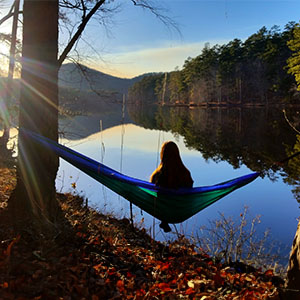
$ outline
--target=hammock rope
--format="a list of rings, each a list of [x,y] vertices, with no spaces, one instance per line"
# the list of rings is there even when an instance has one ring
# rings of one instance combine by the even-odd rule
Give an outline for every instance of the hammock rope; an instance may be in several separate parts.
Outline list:
[[[56,142],[32,132],[27,131],[24,133],[34,141],[49,149],[49,148],[62,158],[85,173],[148,213],[160,220],[169,223],[181,223],[215,202],[237,189],[255,180],[261,174],[257,172],[251,173],[228,181],[214,185],[201,187],[189,188],[171,189],[159,187],[149,182],[127,176],[73,150]]]

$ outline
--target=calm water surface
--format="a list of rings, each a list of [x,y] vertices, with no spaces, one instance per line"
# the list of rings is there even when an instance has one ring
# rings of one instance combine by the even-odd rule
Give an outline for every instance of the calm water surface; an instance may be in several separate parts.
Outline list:
[[[242,163],[239,168],[233,167],[230,163],[216,159],[204,158],[200,151],[187,146],[187,138],[179,134],[156,129],[148,129],[132,123],[110,127],[100,131],[100,116],[93,116],[92,120],[95,124],[95,133],[87,134],[85,138],[75,139],[60,139],[61,143],[127,175],[145,180],[149,180],[150,175],[157,165],[159,160],[159,147],[165,140],[173,140],[178,144],[184,163],[191,172],[194,180],[194,186],[210,185],[253,172]],[[185,222],[176,226],[185,233],[195,233],[202,225],[207,225],[209,220],[218,219],[221,212],[228,217],[238,218],[243,211],[245,206],[249,206],[250,216],[262,215],[258,230],[262,232],[269,228],[274,238],[287,245],[291,245],[297,226],[297,219],[300,213],[299,205],[291,191],[293,187],[284,183],[282,177],[278,174],[276,181],[270,180],[268,176],[260,178],[227,196],[199,213]],[[96,181],[61,159],[56,183],[58,191],[79,193],[88,199],[89,205],[105,212],[112,212],[119,217],[129,217],[129,202],[106,188]],[[134,212],[136,222],[144,221],[144,227],[153,229],[154,224],[156,238],[160,240],[171,238],[170,234],[164,234],[159,228],[159,222],[146,213],[135,207]],[[89,122],[90,117],[80,117],[85,118],[84,122]],[[75,181],[76,189],[71,186]],[[105,124],[101,125],[105,128]]]

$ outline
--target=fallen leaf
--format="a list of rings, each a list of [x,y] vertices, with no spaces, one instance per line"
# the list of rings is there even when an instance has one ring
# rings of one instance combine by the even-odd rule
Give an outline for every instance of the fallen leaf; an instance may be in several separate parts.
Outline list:
[[[186,295],[190,295],[195,293],[195,290],[192,288],[188,288],[185,292]]]

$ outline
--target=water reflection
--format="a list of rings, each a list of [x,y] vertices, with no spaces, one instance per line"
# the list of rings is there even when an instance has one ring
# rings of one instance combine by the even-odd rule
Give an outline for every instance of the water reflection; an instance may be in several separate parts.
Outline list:
[[[101,112],[90,113],[86,115],[79,115],[71,117],[69,116],[61,116],[59,119],[59,132],[67,139],[72,140],[76,140],[84,138],[100,131],[100,127],[102,127],[102,130],[116,126],[121,123],[122,109],[120,105],[116,104],[112,104],[109,109],[105,109]],[[128,123],[132,121],[131,120],[128,115],[128,113],[126,110],[124,118],[124,123]]]
[[[243,210],[244,205],[249,206],[252,215],[262,215],[262,232],[267,228],[271,228],[273,235],[290,246],[297,226],[297,218],[299,214],[298,205],[291,192],[291,187],[285,183],[293,184],[295,190],[299,185],[299,160],[292,160],[278,172],[269,169],[274,161],[282,159],[299,147],[299,138],[287,123],[284,118],[281,110],[248,109],[244,110],[211,110],[197,109],[193,110],[183,109],[149,107],[144,109],[137,107],[132,107],[128,110],[132,123],[111,127],[99,132],[99,127],[88,130],[85,138],[77,140],[62,140],[61,142],[105,164],[130,176],[148,180],[150,175],[157,165],[160,145],[164,140],[175,140],[179,146],[184,163],[191,171],[196,186],[213,184],[245,174],[251,170],[260,171],[268,175],[257,180],[204,210],[179,226],[186,232],[191,233],[210,220],[218,217],[218,211],[228,216],[238,216]],[[76,190],[83,193],[89,200],[89,204],[96,206],[102,210],[112,211],[120,216],[129,216],[129,203],[103,187],[92,179],[62,161],[57,180],[57,189],[66,191],[72,190],[71,183],[76,181]],[[144,219],[147,228],[152,226],[152,217],[135,208],[135,213],[137,221]],[[159,232],[158,238],[164,239],[163,233]],[[89,132],[98,132],[90,136]],[[94,123],[99,124],[99,118]],[[89,122],[88,116],[84,122]],[[292,112],[287,112],[292,116]]]
[[[252,170],[261,172],[273,180],[278,177],[278,173],[273,172],[279,168],[273,164],[283,159],[300,150],[300,135],[289,124],[299,125],[299,112],[296,108],[286,109],[286,116],[280,108],[256,108],[206,109],[166,108],[162,107],[158,108],[153,106],[149,115],[149,108],[137,107],[130,107],[130,114],[135,121],[145,127],[159,129],[173,132],[182,135],[187,146],[200,151],[205,159],[211,159],[217,162],[226,161],[236,168],[245,165]],[[287,163],[281,166],[280,173],[285,182],[294,186],[293,191],[297,200],[299,200],[300,170],[300,155]],[[290,120],[290,124],[286,119]]]

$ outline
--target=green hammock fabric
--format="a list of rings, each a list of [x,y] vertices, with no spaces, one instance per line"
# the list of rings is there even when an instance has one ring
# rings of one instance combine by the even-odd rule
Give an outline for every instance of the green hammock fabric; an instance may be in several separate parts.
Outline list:
[[[146,212],[160,220],[170,223],[179,223],[184,221],[233,191],[249,183],[258,177],[260,173],[253,173],[221,183],[216,185],[210,186],[191,188],[173,189],[160,188],[151,183],[124,175],[71,149],[66,147],[51,140],[31,132],[26,132],[26,135],[45,147],[50,148],[58,155],[85,173],[131,202]]]

